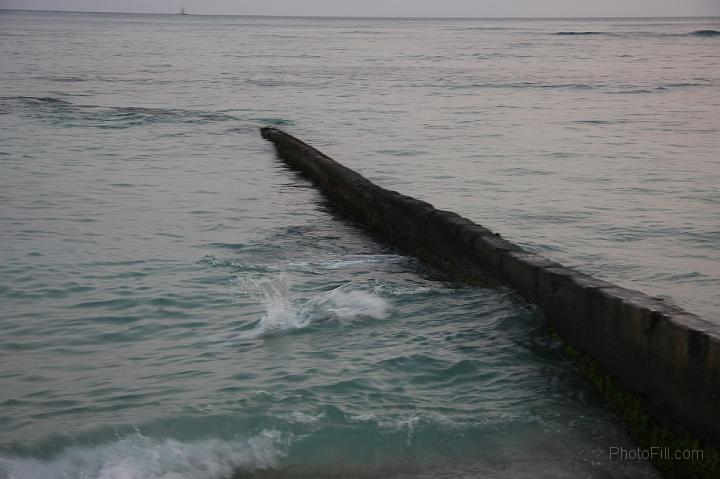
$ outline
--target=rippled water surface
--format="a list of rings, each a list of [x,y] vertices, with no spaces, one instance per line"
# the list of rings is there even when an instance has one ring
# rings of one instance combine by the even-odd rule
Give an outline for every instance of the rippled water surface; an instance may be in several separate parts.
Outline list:
[[[537,311],[509,291],[465,287],[380,243],[336,215],[306,180],[283,167],[256,128],[278,124],[381,184],[463,214],[536,251],[610,281],[671,299],[689,310],[717,321],[720,274],[720,131],[720,19],[595,20],[364,20],[31,13],[0,11],[0,478],[219,478],[250,475],[328,477],[655,477],[646,463],[608,461],[608,446],[632,446],[619,424],[561,355]]]

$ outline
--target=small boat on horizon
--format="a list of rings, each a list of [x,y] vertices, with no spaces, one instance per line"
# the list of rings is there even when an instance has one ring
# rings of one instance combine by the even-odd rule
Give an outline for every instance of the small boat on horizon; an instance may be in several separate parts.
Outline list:
[[[178,14],[179,15],[188,15],[188,12],[187,14],[184,7],[184,3],[182,6],[181,4],[181,8]]]

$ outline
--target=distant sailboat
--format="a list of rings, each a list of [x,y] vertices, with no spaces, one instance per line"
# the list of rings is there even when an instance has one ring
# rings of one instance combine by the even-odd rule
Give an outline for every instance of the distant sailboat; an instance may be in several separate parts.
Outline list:
[[[181,8],[179,13],[177,14],[180,15],[188,15],[185,10],[184,5],[185,4],[181,5]]]

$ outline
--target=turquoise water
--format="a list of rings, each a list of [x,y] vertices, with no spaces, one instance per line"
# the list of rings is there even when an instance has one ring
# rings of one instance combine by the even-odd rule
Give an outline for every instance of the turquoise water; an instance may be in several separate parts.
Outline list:
[[[655,471],[643,462],[609,462],[609,446],[632,446],[619,424],[561,354],[536,310],[508,291],[465,287],[378,242],[335,214],[306,181],[282,165],[256,128],[278,124],[383,185],[469,216],[529,248],[611,281],[671,299],[691,311],[716,320],[720,274],[718,146],[720,83],[718,19],[488,21],[304,19],[0,12],[0,243],[0,478],[219,478],[254,475],[293,477],[655,477]]]

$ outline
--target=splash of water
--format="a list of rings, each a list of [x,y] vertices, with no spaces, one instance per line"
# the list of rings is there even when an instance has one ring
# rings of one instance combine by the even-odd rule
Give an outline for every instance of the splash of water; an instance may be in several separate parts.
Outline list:
[[[295,307],[293,303],[293,296],[290,290],[287,278],[283,273],[276,278],[269,280],[263,280],[259,284],[266,301],[266,312],[259,322],[257,328],[261,333],[265,333],[280,330],[305,328],[309,323],[311,319],[306,308],[300,307]]]
[[[371,318],[378,319],[387,317],[390,308],[388,303],[378,295],[363,290],[353,289],[347,284],[309,298],[304,298],[298,293],[292,290],[287,276],[283,273],[274,278],[254,282],[254,288],[262,294],[262,300],[266,306],[266,311],[250,334],[254,336],[266,335],[289,330],[302,329],[312,324],[331,323],[347,324],[359,319]]]

